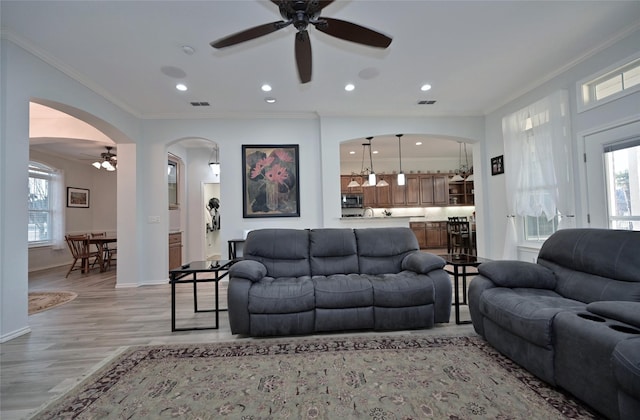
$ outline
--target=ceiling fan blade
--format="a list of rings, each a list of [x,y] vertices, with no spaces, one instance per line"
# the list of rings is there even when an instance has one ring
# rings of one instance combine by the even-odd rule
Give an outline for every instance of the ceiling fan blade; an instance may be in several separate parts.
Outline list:
[[[296,33],[295,46],[295,54],[299,77],[302,84],[307,83],[311,80],[312,68],[312,61],[311,46],[308,31],[304,30]]]
[[[234,45],[266,35],[288,26],[292,22],[277,21],[250,28],[212,42],[209,44],[214,48],[222,48]]]
[[[386,48],[392,43],[392,38],[378,32],[353,23],[338,19],[322,17],[317,23],[313,23],[318,30],[332,36],[345,40],[361,44],[379,48]]]

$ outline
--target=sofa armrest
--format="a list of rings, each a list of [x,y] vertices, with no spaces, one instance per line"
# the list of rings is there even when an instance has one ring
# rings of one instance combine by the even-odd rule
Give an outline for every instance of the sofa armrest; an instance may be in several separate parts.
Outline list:
[[[611,319],[631,325],[637,328],[640,328],[640,302],[624,301],[599,301],[597,302],[593,302],[587,305],[587,310],[592,313]]]
[[[229,271],[229,277],[242,278],[247,279],[253,282],[257,282],[266,276],[267,270],[265,266],[261,263],[257,261],[251,260],[241,260],[232,265]]]
[[[538,264],[520,261],[503,261],[491,261],[480,264],[478,268],[479,273],[500,287],[517,288],[522,288],[555,289],[556,285],[556,278],[552,271]]]
[[[436,269],[442,269],[446,263],[444,259],[436,255],[419,251],[417,251],[405,256],[402,262],[402,269],[411,271],[422,274],[426,274]]]

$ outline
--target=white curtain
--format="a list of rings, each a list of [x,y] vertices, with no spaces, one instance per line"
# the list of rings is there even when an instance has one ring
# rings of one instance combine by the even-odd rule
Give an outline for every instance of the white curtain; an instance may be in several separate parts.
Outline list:
[[[567,91],[561,90],[533,104],[503,118],[504,154],[508,216],[503,258],[516,259],[517,235],[515,225],[515,215],[536,217],[545,216],[549,221],[559,213],[573,223],[573,199],[570,130],[570,125]]]
[[[65,245],[65,221],[66,197],[64,189],[64,171],[60,170],[53,170],[51,176],[51,188],[50,195],[52,214],[52,230],[51,232],[52,248],[56,250],[64,249]]]

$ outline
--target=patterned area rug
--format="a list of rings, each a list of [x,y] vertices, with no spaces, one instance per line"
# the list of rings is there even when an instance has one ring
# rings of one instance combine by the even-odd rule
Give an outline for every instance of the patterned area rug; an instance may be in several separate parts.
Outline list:
[[[66,292],[28,292],[28,314],[31,315],[59,306],[74,300],[77,296],[77,294],[73,292]]]
[[[445,419],[561,419],[565,418],[586,419],[597,417],[576,401],[546,385],[499,354],[478,337],[405,336],[376,337],[332,337],[290,340],[252,340],[202,345],[136,347],[128,350],[34,418],[39,419],[79,418],[84,419],[137,419],[158,418],[215,419],[223,417],[248,419],[291,418]]]

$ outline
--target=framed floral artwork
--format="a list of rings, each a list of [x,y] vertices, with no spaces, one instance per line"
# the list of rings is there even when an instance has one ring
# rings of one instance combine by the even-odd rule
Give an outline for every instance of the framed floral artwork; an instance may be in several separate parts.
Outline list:
[[[300,217],[299,182],[299,145],[242,145],[243,189],[243,218],[280,217]]]

